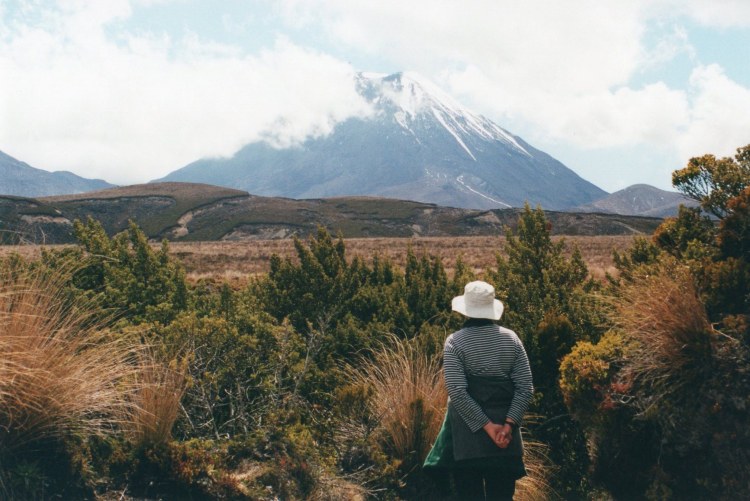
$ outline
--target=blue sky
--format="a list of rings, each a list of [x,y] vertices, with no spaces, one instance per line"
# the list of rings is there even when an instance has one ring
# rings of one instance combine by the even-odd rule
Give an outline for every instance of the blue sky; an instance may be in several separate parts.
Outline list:
[[[467,106],[548,153],[608,192],[641,182],[669,190],[671,171],[683,167],[690,157],[709,153],[726,157],[750,141],[750,2],[743,0],[529,0],[522,2],[502,0],[274,0],[0,0],[0,150],[42,169],[70,171],[124,185],[152,180],[201,157],[229,155],[246,143],[272,137],[277,144],[296,144],[308,137],[328,134],[339,120],[368,113],[365,104],[354,91],[352,76],[357,70],[387,73],[407,70],[421,73]]]

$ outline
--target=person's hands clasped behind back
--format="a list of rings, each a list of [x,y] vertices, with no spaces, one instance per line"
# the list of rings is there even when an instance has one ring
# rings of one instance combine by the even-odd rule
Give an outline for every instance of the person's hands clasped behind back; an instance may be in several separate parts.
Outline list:
[[[500,448],[504,449],[508,447],[512,439],[512,430],[510,426],[506,424],[498,424],[490,421],[482,427],[494,443]]]

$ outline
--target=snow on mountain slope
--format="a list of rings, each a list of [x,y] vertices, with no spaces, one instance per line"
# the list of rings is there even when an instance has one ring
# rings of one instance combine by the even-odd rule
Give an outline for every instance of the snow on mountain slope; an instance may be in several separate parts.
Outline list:
[[[458,207],[489,209],[521,206],[526,202],[549,209],[563,209],[588,203],[607,195],[604,191],[584,180],[557,160],[536,149],[488,119],[468,109],[428,80],[414,73],[407,72],[388,75],[361,73],[353,80],[357,90],[373,111],[366,116],[349,118],[337,124],[328,136],[311,138],[294,147],[282,148],[262,141],[246,145],[232,157],[198,160],[168,175],[162,181],[184,181],[214,184],[245,190],[256,195],[310,198],[355,195],[385,196]]]
[[[473,153],[469,150],[461,138],[466,135],[477,135],[487,140],[503,141],[527,155],[530,154],[516,141],[513,136],[489,120],[469,110],[434,84],[415,72],[405,72],[390,75],[360,73],[357,78],[360,88],[374,88],[376,93],[398,109],[388,111],[396,117],[399,124],[407,130],[411,131],[410,125],[420,114],[431,113],[468,153],[475,160]]]

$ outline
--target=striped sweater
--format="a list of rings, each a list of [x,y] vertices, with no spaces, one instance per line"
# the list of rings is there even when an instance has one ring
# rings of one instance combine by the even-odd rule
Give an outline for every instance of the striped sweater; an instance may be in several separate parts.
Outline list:
[[[507,416],[520,424],[524,414],[531,401],[533,392],[532,376],[526,352],[518,336],[512,331],[490,322],[472,322],[447,338],[444,347],[444,374],[447,390],[452,404],[473,432],[478,431],[490,420],[476,401],[471,398],[467,391],[467,375],[496,377],[513,381],[515,392]]]

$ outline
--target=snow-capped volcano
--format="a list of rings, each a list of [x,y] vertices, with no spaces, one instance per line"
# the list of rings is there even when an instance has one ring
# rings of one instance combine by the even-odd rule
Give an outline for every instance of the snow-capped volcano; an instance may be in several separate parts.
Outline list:
[[[308,139],[299,146],[280,149],[265,142],[255,142],[244,147],[231,158],[200,160],[170,174],[162,180],[209,183],[246,190],[253,194],[297,198],[316,198],[350,195],[368,195],[407,199],[453,206],[475,208],[500,208],[523,205],[526,201],[551,209],[563,209],[585,204],[606,195],[604,191],[584,180],[552,157],[534,148],[488,119],[469,110],[428,80],[416,74],[407,72],[388,75],[359,73],[354,82],[357,90],[373,111],[364,117],[353,117],[337,124],[328,136]]]
[[[358,89],[361,95],[371,99],[374,104],[379,104],[380,112],[392,115],[403,128],[416,135],[411,126],[422,114],[434,118],[449,132],[472,159],[477,159],[461,138],[467,135],[476,135],[490,141],[502,141],[528,155],[527,151],[507,132],[488,119],[476,114],[461,104],[428,80],[413,72],[405,72],[391,75],[383,75],[359,73],[358,78]]]

